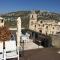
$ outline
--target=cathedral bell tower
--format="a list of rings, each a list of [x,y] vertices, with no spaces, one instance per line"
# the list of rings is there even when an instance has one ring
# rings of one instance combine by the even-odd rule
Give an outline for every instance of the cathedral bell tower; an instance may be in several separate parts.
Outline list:
[[[32,11],[30,15],[29,27],[30,30],[36,30],[36,26],[37,20],[37,13],[36,15],[35,11]]]

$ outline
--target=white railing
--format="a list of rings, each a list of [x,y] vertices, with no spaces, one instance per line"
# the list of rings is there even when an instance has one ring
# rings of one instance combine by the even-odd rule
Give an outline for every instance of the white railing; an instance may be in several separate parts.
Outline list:
[[[17,30],[17,28],[9,28],[9,30]],[[26,28],[22,28],[20,29],[24,29]]]
[[[5,49],[3,49],[3,42],[0,42],[0,60],[4,60],[12,58],[18,58],[18,60],[19,60],[19,51],[17,46],[16,45],[16,41],[14,40],[8,40],[10,41],[5,41]]]

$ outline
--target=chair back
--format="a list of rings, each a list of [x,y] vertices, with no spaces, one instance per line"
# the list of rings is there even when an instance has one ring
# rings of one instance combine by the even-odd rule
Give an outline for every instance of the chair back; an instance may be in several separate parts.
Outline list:
[[[6,51],[12,51],[16,50],[16,41],[15,40],[11,40],[9,41],[5,41],[5,47]]]
[[[0,42],[0,52],[3,52],[3,42]]]

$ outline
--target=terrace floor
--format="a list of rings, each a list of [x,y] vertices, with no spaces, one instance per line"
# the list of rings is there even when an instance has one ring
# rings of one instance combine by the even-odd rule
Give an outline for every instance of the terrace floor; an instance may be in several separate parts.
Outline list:
[[[41,48],[43,49],[38,49],[28,50],[24,51],[24,56],[23,54],[20,58],[20,60],[60,60],[60,54],[58,54],[58,51],[60,51],[60,48]],[[16,59],[9,59],[12,60],[18,60]]]

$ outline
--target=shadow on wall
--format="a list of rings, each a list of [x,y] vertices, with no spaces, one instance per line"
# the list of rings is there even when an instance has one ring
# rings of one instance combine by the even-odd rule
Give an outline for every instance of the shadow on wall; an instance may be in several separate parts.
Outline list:
[[[60,35],[54,35],[56,36],[52,36],[52,45],[56,48],[60,48]]]

